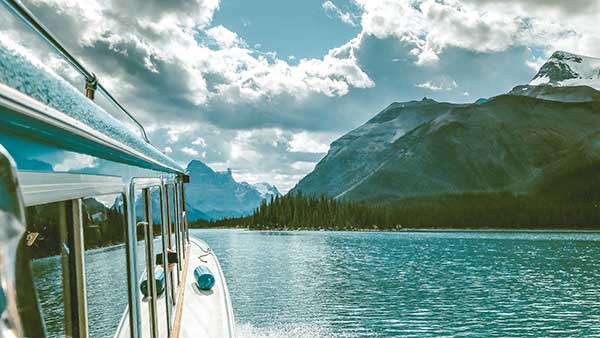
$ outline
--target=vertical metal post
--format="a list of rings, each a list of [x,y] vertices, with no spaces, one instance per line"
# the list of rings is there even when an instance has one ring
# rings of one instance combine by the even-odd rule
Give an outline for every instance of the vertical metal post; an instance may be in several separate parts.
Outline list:
[[[73,303],[72,290],[74,290],[75,286],[73,282],[72,258],[70,243],[69,232],[70,224],[69,226],[68,216],[71,216],[67,203],[68,202],[58,202],[58,211],[59,209],[58,222],[61,246],[61,255],[60,253],[62,274],[63,296],[64,315],[65,335],[75,337],[79,335],[77,325],[76,327],[78,313],[73,313],[76,308],[77,303]]]
[[[168,209],[166,209],[165,196],[165,186],[163,183],[160,188],[161,223],[162,223],[161,229],[162,239],[163,268],[164,272],[166,288],[164,293],[165,297],[167,326],[167,337],[171,337],[172,319],[172,311],[173,303],[171,295],[172,285],[171,274],[169,271],[168,262],[168,244],[170,236],[168,222]]]
[[[153,242],[154,236],[153,231],[150,189],[144,187],[143,192],[144,209],[145,217],[144,228],[146,256],[146,275],[148,283],[148,290],[149,294],[148,299],[150,315],[150,330],[153,338],[158,338],[157,313],[157,305],[156,301],[157,297],[156,282],[154,270],[154,257]]]
[[[168,237],[168,249],[173,250],[174,245],[172,237],[174,234],[174,230],[172,226],[171,211],[173,207],[172,202],[171,204],[170,196],[169,192],[171,185],[165,185],[164,194],[165,198],[166,214],[167,227]],[[175,283],[175,279],[172,271],[168,271],[168,275],[172,286],[171,291],[171,295],[174,305],[176,302],[176,292],[177,286]],[[179,261],[177,265],[182,264]]]
[[[180,231],[180,208],[179,197],[177,191],[177,185],[174,185],[174,189],[175,219],[175,225],[176,249],[178,257],[179,262],[183,262],[183,257],[180,236],[181,238]],[[179,282],[181,279],[181,275],[182,265],[181,263],[177,265],[177,276]]]
[[[184,190],[185,185],[183,182],[181,185],[182,206],[183,213],[182,214],[182,223],[183,223],[186,242],[184,246],[186,248],[188,243],[189,245],[189,228],[187,220],[186,208],[185,193],[185,188]]]
[[[85,270],[85,248],[82,213],[82,200],[80,199],[70,201],[67,205],[71,204],[72,221],[71,225],[72,237],[72,252],[74,267],[75,285],[74,296],[77,300],[79,338],[88,338],[87,311],[86,279]]]
[[[137,265],[137,221],[135,211],[135,185],[131,184],[127,193],[125,201],[124,210],[127,210],[127,231],[126,233],[128,266],[129,294],[129,314],[130,328],[133,338],[141,338],[141,325],[139,311],[139,293]]]
[[[63,276],[63,291],[65,330],[67,336],[82,338],[87,338],[88,333],[87,320],[87,300],[85,286],[84,245],[83,225],[81,212],[82,208],[80,199],[60,202],[60,207],[59,222],[62,247],[61,259]]]

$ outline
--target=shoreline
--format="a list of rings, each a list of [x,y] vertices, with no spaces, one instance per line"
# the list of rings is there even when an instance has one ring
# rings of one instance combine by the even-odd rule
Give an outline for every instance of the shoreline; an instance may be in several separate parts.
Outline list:
[[[596,229],[555,228],[541,229],[515,228],[516,229],[497,228],[413,228],[406,228],[394,230],[390,229],[384,229],[380,230],[372,229],[358,229],[354,230],[338,229],[262,229],[252,229],[245,227],[205,227],[203,228],[190,228],[190,230],[225,230],[229,229],[234,230],[239,230],[261,232],[370,232],[393,233],[427,233],[440,232],[449,233],[454,232],[458,233],[467,232],[506,232],[529,233],[600,233],[600,227]]]

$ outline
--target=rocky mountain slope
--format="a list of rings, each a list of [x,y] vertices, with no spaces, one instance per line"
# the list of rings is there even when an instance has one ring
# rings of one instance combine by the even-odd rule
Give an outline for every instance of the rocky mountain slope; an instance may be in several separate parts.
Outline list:
[[[323,193],[334,197],[352,200],[376,202],[391,202],[402,198],[450,193],[509,191],[517,193],[526,193],[543,189],[542,185],[548,185],[551,178],[565,177],[564,174],[597,165],[600,171],[600,157],[597,149],[600,127],[600,78],[600,59],[579,56],[563,52],[555,52],[529,84],[515,87],[511,92],[472,104],[459,105],[428,100],[394,103],[363,125],[333,142],[327,156],[293,190],[313,195]]]
[[[190,182],[186,187],[186,204],[188,220],[193,221],[200,218],[207,220],[220,219],[226,217],[235,217],[250,214],[260,203],[264,199],[270,200],[271,196],[276,196],[280,194],[276,187],[266,183],[261,183],[254,185],[244,182],[236,182],[234,179],[230,170],[223,172],[216,172],[202,162],[197,160],[193,160],[188,165],[186,170],[190,177]]]
[[[600,91],[600,58],[596,58],[577,55],[562,51],[556,51],[550,58],[541,68],[529,84],[533,86],[546,85],[566,87],[583,86],[588,86]]]

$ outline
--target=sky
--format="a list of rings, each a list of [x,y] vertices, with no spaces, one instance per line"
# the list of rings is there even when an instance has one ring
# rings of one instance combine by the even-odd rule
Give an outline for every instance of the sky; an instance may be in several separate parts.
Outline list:
[[[25,5],[56,35],[145,126],[153,143],[184,166],[192,159],[199,159],[218,171],[231,168],[236,179],[252,183],[269,182],[285,192],[312,170],[317,162],[325,156],[332,141],[362,124],[393,102],[417,100],[427,97],[440,101],[469,102],[507,92],[514,86],[529,82],[546,59],[557,49],[590,56],[600,56],[600,30],[597,25],[600,0],[251,0],[24,0]],[[0,16],[0,40],[10,41],[80,88],[83,80],[58,57],[40,46],[39,42],[3,10]]]

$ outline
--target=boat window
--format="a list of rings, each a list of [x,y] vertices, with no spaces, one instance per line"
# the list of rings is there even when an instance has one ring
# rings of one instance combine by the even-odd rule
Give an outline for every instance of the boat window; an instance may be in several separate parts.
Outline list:
[[[170,184],[171,185],[166,185],[165,195],[167,210],[168,208],[168,231],[169,235],[168,240],[168,248],[173,252],[177,252],[175,232],[175,212],[174,189],[174,185]],[[171,279],[172,291],[171,296],[174,301],[176,297],[176,290],[179,283],[178,265],[172,266],[169,272],[169,278]]]
[[[29,336],[42,336],[39,330],[45,328],[47,338],[56,338],[68,336],[78,336],[76,307],[77,301],[71,291],[74,284],[74,251],[68,210],[72,202],[58,202],[49,204],[33,206],[26,208],[26,215],[27,229],[19,246],[18,254],[17,283],[19,289],[18,294],[18,307],[24,321],[23,325],[26,331],[34,330],[26,333]]]
[[[146,223],[145,208],[146,205],[144,201],[142,188],[135,191],[135,199],[134,203],[135,207],[136,229],[136,238],[137,242],[136,249],[136,269],[137,291],[139,295],[140,302],[139,311],[139,317],[141,325],[141,337],[145,338],[152,337],[150,323],[150,299],[143,294],[141,286],[146,277],[146,270],[147,264],[146,253],[145,230],[145,221]]]
[[[182,211],[182,241],[184,248],[184,252],[187,247],[188,241],[188,230],[187,217],[184,217],[183,215],[186,211],[185,205],[185,201],[184,184],[181,184],[180,187],[181,193],[182,207],[183,213]]]
[[[123,195],[119,194],[88,197],[82,200],[82,215],[84,236],[86,284],[89,330],[89,336],[95,338],[114,337],[123,318],[127,319],[126,309],[128,304],[127,259],[125,240],[126,236],[126,224]],[[105,311],[108,307],[111,311]]]
[[[155,279],[157,280],[157,314],[158,338],[165,338],[169,336],[169,323],[171,307],[169,283],[167,282],[168,270],[162,263],[166,262],[166,258],[167,228],[166,223],[163,227],[161,190],[158,186],[150,189],[150,194],[152,201],[152,214],[154,238],[153,247],[154,253],[153,258],[155,259],[154,264]]]
[[[166,260],[167,232],[166,222],[163,227],[163,210],[162,191],[160,187],[153,187],[136,191],[136,217],[138,221],[137,232],[138,239],[137,260],[139,298],[142,300],[140,306],[142,337],[169,337],[170,321],[172,302],[170,296],[170,281],[163,265]],[[155,284],[157,297],[153,300],[151,296],[151,284]],[[148,277],[154,274],[154,282]]]
[[[178,244],[180,248],[180,258],[183,259],[185,254],[185,249],[183,229],[183,210],[182,203],[183,201],[181,193],[181,184],[176,184],[177,204],[177,214],[178,212],[177,221],[178,221],[177,228],[178,233],[177,236],[178,240]]]
[[[167,195],[169,203],[169,214],[170,228],[171,236],[170,234],[171,246],[172,250],[177,252],[180,263],[174,270],[176,285],[179,285],[180,273],[179,273],[182,262],[180,255],[180,249],[177,240],[178,240],[177,231],[177,201],[175,193],[175,185],[167,185]]]
[[[183,217],[183,213],[184,209],[183,205],[184,201],[183,194],[183,184],[179,184],[177,185],[179,197],[179,205],[180,209],[179,214],[179,230],[180,234],[179,239],[181,242],[181,256],[184,257],[185,253],[186,234],[185,231],[185,221]]]

